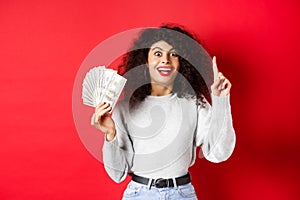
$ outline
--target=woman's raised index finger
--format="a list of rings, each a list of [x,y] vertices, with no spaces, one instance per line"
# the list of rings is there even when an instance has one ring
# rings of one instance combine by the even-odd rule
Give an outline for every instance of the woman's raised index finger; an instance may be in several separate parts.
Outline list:
[[[216,62],[216,56],[214,56],[212,60],[213,67],[214,81],[218,80],[219,75],[217,74],[219,73]]]

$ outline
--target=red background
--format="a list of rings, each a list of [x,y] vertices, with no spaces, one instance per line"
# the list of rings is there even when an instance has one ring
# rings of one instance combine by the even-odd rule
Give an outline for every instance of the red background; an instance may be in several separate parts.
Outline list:
[[[234,124],[237,136],[237,144],[233,156],[225,163],[215,164],[199,158],[191,170],[195,187],[200,199],[299,199],[300,162],[298,145],[300,141],[299,130],[299,67],[300,3],[295,0],[258,0],[224,1],[214,0],[190,1],[164,0],[119,2],[107,1],[51,1],[47,3],[40,1],[0,1],[0,56],[1,60],[0,77],[1,110],[0,167],[0,199],[8,200],[23,199],[119,199],[129,179],[120,184],[116,184],[108,177],[103,168],[103,164],[96,160],[85,148],[78,136],[72,116],[72,91],[75,78],[81,64],[90,51],[102,41],[115,34],[134,28],[152,26],[157,26],[162,22],[173,22],[185,25],[201,37],[211,55],[216,55],[219,69],[230,79],[233,85],[231,99]]]

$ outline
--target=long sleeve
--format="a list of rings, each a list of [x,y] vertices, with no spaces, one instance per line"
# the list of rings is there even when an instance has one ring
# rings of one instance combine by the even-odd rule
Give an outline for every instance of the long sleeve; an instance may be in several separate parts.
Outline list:
[[[231,155],[235,147],[236,137],[232,122],[231,108],[230,103],[230,99],[229,95],[225,97],[220,97],[212,95],[212,107],[207,103],[205,108],[198,108],[198,122],[196,136],[196,145],[201,146],[204,157],[208,160],[216,163],[224,161],[228,159]]]
[[[127,132],[124,124],[124,120],[118,108],[115,108],[114,112],[112,117],[114,121],[116,130],[116,134],[115,138],[111,141],[107,141],[105,136],[103,147],[102,149],[104,166],[108,174],[115,182],[119,183],[123,181],[126,177],[132,166],[133,154],[133,150],[132,143]]]

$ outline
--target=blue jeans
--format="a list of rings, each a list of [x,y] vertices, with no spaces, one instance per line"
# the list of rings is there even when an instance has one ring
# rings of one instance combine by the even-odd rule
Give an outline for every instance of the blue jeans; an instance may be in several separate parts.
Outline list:
[[[190,200],[197,200],[197,197],[193,186],[191,183],[176,187],[160,188],[156,188],[154,187],[148,188],[148,186],[143,184],[137,183],[133,181],[131,181],[124,192],[122,200],[179,200],[183,199]]]

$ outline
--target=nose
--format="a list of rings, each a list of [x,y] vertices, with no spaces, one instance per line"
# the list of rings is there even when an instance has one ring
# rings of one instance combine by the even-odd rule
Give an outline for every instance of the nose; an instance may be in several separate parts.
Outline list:
[[[169,57],[170,56],[166,53],[165,52],[161,58],[161,62],[164,64],[169,64],[170,62]]]

